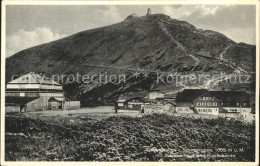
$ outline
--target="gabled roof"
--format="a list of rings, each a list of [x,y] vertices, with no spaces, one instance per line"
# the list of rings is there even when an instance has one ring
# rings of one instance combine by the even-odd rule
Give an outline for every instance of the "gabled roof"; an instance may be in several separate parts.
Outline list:
[[[47,101],[54,101],[61,102],[65,102],[67,100],[65,98],[57,97],[52,97]]]
[[[205,97],[206,95],[206,97],[210,96],[214,98],[219,101],[220,100],[211,93],[209,92],[211,91],[207,91],[197,97],[194,101],[198,100],[200,97]]]
[[[127,102],[132,100],[137,99],[143,102],[152,102],[150,100],[142,97],[132,97],[134,98],[124,99],[120,99],[115,102]]]
[[[50,79],[43,75],[32,73],[34,72],[31,72],[18,78],[8,83],[9,84],[37,84],[54,85],[62,85]]]
[[[181,92],[178,92],[177,96],[176,97],[176,102],[192,102],[201,95],[206,92],[208,91],[205,89],[185,89]]]
[[[121,103],[126,101],[126,99],[120,99],[115,102],[117,102]]]
[[[245,91],[210,91],[210,93],[214,96],[219,99],[219,101],[223,102],[224,103],[242,103],[240,102],[246,103],[250,103],[250,95]]]
[[[251,99],[249,94],[245,91],[208,91],[205,89],[184,89],[183,92],[178,92],[177,96],[176,97],[176,102],[188,102],[192,103],[195,100],[200,96],[207,92],[208,93],[217,98],[220,102],[225,103],[231,103],[230,107],[231,106],[237,103],[250,103]]]

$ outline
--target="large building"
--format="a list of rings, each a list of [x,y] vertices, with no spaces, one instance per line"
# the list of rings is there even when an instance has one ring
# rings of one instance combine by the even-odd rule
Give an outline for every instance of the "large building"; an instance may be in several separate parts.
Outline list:
[[[79,101],[75,102],[76,101],[66,101],[63,90],[62,85],[42,75],[31,72],[29,73],[11,81],[11,82],[7,83],[5,93],[5,106],[6,112],[27,112],[36,111],[53,110],[57,110],[70,109],[70,105],[74,105],[74,108],[78,108],[80,105]]]
[[[227,117],[237,117],[241,118],[246,119],[254,117],[254,114],[251,114],[251,101],[250,96],[247,92],[243,91],[208,91],[205,89],[185,89],[181,92],[178,92],[176,99],[176,103],[175,112],[180,113],[189,113],[206,114],[217,115]]]

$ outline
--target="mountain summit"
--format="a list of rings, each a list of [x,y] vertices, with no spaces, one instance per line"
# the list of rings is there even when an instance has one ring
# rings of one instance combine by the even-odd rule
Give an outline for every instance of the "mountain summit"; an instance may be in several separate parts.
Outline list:
[[[194,26],[187,22],[173,19],[166,15],[162,14],[151,14],[139,17],[134,14],[129,16],[123,21],[109,26],[83,31],[65,38],[30,48],[17,53],[6,59],[6,80],[10,82],[12,75],[18,75],[27,73],[31,71],[43,73],[44,75],[63,74],[67,75],[79,73],[84,74],[93,74],[102,72],[106,72],[110,74],[120,73],[124,72],[128,75],[129,83],[117,85],[110,84],[100,85],[96,84],[86,85],[81,83],[72,86],[66,85],[68,95],[80,98],[86,104],[89,100],[93,101],[101,97],[107,99],[116,100],[120,94],[133,93],[145,91],[155,86],[164,87],[167,85],[155,85],[154,78],[150,77],[149,80],[142,78],[136,79],[132,76],[131,71],[145,71],[149,73],[157,71],[161,72],[178,73],[183,75],[191,73],[206,73],[210,74],[224,71],[228,73],[243,72],[254,72],[255,68],[255,46],[250,45],[243,43],[237,43],[231,40],[224,35],[214,31],[198,29]]]

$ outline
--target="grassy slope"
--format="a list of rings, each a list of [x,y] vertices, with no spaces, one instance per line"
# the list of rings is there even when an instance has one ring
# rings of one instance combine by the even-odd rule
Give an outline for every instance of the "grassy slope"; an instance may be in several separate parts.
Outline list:
[[[24,117],[6,117],[6,132],[17,133],[22,132],[29,136],[28,138],[17,136],[6,136],[6,153],[5,158],[7,161],[20,160],[52,160],[101,161],[159,161],[160,159],[164,161],[254,161],[254,143],[255,135],[254,124],[243,124],[242,122],[231,120],[226,120],[221,118],[215,119],[197,119],[185,117],[177,117],[166,115],[158,115],[154,114],[145,116],[138,118],[122,116],[120,117],[112,117],[98,121],[93,121],[89,119],[80,119],[72,123],[69,119],[58,120],[60,121],[32,119]],[[216,154],[220,155],[222,154],[226,155],[231,153],[221,153],[219,148],[226,149],[239,149],[243,148],[243,151],[232,153],[236,157],[213,157],[212,155]],[[195,155],[201,155],[200,157]]]

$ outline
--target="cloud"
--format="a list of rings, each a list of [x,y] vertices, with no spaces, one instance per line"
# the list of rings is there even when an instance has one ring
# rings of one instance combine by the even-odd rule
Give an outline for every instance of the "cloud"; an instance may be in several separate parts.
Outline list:
[[[65,34],[53,33],[51,29],[46,27],[38,27],[31,31],[26,31],[22,29],[10,35],[7,35],[6,40],[6,57],[8,57],[20,51],[31,47],[34,46],[45,43],[62,38],[67,36]]]
[[[226,30],[232,28],[244,28],[255,27],[255,22],[256,18],[255,11],[255,6],[249,5],[232,5],[226,6],[228,5],[214,6],[216,7],[209,5],[205,6],[198,6],[197,8],[201,10],[194,10],[190,15],[184,16],[181,18],[192,23],[196,23],[197,25],[215,29],[215,28],[223,30]]]
[[[175,8],[171,6],[166,6],[162,9],[165,13],[173,18],[184,20],[192,24],[198,28],[203,29],[207,29],[216,31],[220,32],[224,34],[228,37],[237,42],[244,42],[250,44],[256,44],[255,36],[256,14],[256,9],[254,5],[184,5],[178,8]]]
[[[95,23],[99,22],[99,24],[104,26],[116,23],[122,21],[124,20],[122,19],[124,19],[120,13],[118,6],[105,6],[105,7],[93,12],[93,17],[95,17],[95,20],[93,20],[93,24],[97,24]]]
[[[195,13],[198,13],[204,16],[212,14],[216,14],[215,13],[219,7],[218,5],[180,5],[178,6],[164,6],[163,8],[163,12],[168,15],[172,17],[172,18],[181,19],[189,17]]]

